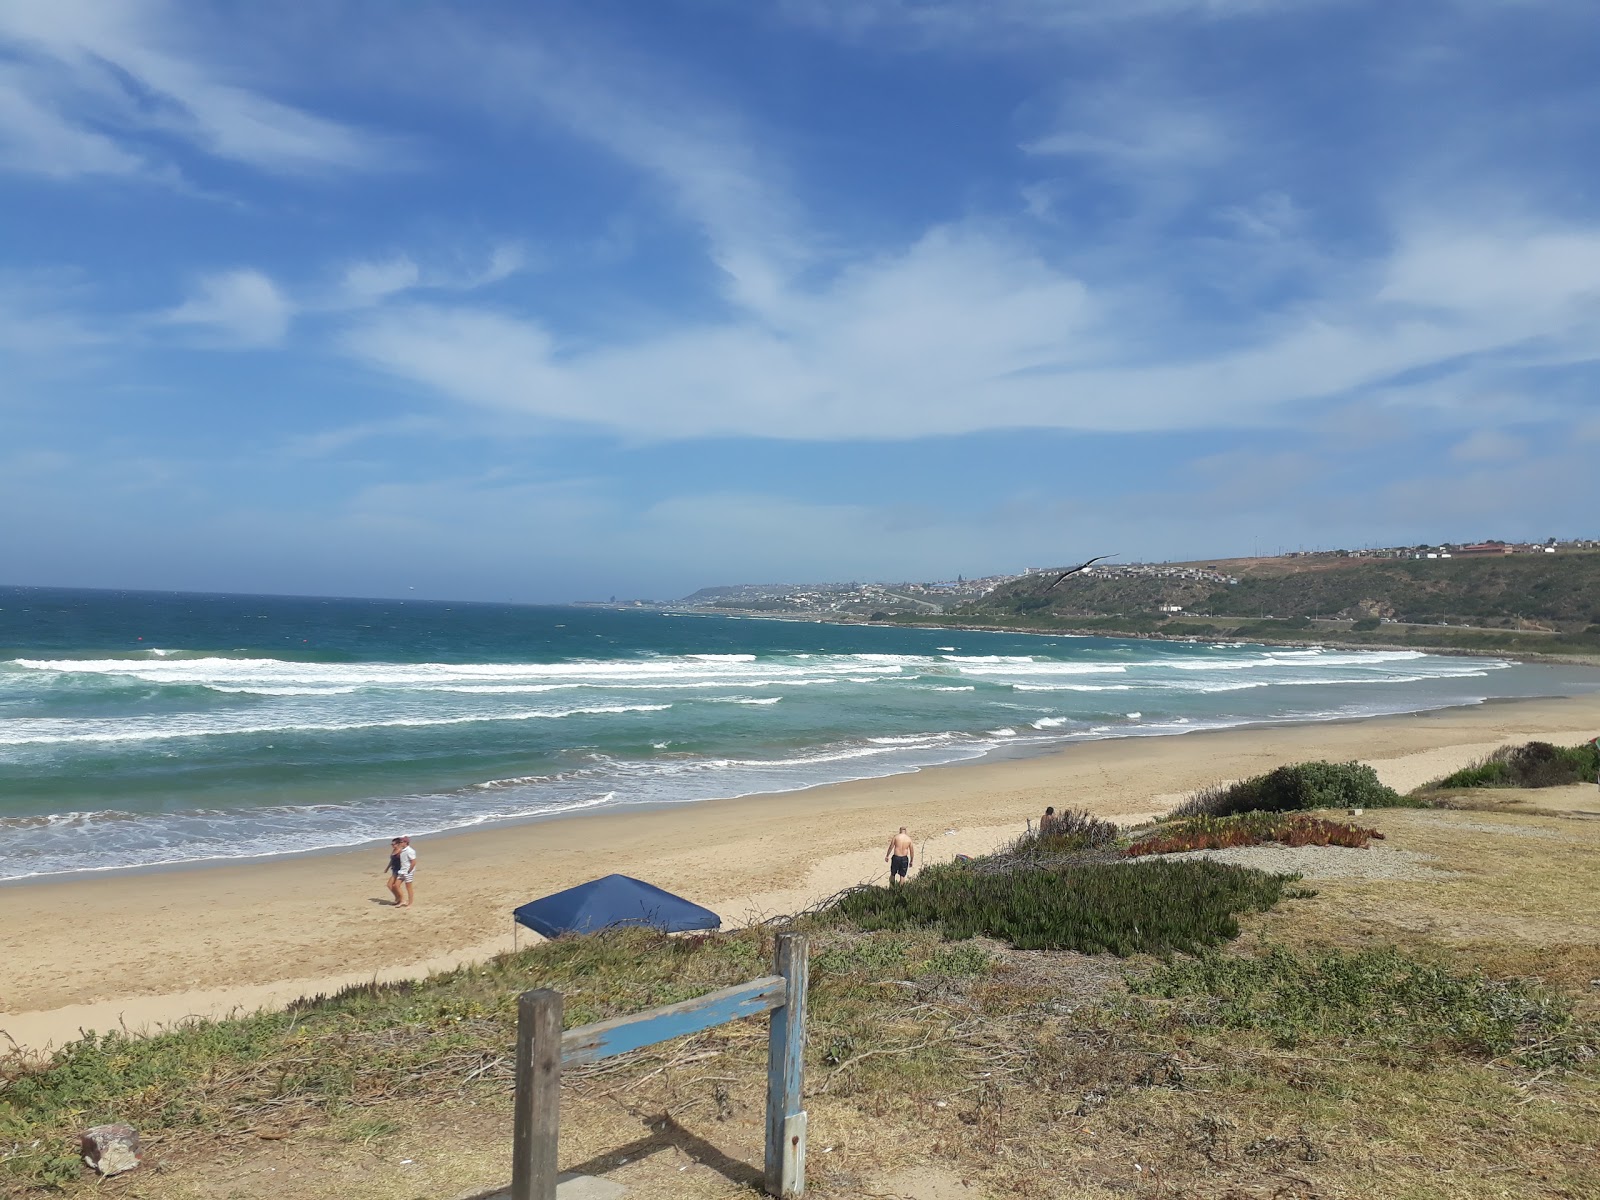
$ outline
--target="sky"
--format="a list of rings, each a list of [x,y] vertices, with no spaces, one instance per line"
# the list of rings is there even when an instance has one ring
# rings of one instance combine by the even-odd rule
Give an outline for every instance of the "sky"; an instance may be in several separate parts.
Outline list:
[[[1600,8],[1590,0],[552,0],[275,5],[140,0],[0,0],[0,583],[555,602],[610,596],[672,598],[715,583],[973,577],[1109,554],[1150,561],[1422,541],[1595,536],[1600,518]]]

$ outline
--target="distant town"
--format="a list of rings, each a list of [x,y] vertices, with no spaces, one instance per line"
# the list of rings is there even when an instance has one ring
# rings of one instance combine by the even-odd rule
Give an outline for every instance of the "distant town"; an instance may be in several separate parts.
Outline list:
[[[578,601],[583,606],[686,612],[767,614],[820,617],[839,616],[865,618],[884,613],[940,613],[983,598],[1000,586],[1024,577],[1066,571],[1075,563],[1027,567],[1016,573],[917,582],[861,582],[761,584],[747,583],[706,587],[678,600],[620,599]],[[1471,542],[1284,551],[1278,555],[1243,559],[1218,559],[1179,563],[1098,563],[1083,570],[1082,576],[1104,579],[1148,578],[1220,585],[1238,585],[1240,567],[1275,560],[1303,560],[1308,566],[1317,561],[1376,559],[1436,559],[1481,558],[1600,550],[1600,539],[1551,539],[1541,542],[1509,542],[1493,539]]]

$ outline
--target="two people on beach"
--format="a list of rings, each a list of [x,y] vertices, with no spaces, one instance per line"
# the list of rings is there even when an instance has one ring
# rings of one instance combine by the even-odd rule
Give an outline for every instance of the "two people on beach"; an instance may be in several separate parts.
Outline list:
[[[914,845],[906,827],[902,826],[890,840],[885,855],[885,860],[890,866],[890,886],[898,882],[904,882],[914,861],[915,853]]]
[[[387,878],[387,887],[394,899],[394,907],[410,907],[414,898],[413,885],[417,856],[416,851],[411,848],[409,837],[403,836],[391,839],[391,852],[385,874]]]

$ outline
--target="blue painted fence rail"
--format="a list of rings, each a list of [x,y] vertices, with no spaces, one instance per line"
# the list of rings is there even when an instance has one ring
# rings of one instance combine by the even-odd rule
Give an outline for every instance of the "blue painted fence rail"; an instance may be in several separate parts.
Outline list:
[[[786,1004],[787,984],[783,976],[773,975],[717,991],[691,1000],[573,1029],[562,1036],[561,1063],[563,1068],[588,1064],[676,1037],[687,1036],[741,1018],[761,1015]]]
[[[690,1035],[735,1020],[770,1012],[768,1082],[764,1184],[769,1195],[787,1200],[803,1196],[807,1116],[803,1108],[803,1063],[808,962],[807,943],[803,935],[781,934],[777,939],[773,974],[687,1001],[588,1025],[561,1034],[563,997],[551,989],[532,990],[519,997],[512,1200],[556,1200],[560,1073],[564,1067],[588,1064],[673,1038]]]

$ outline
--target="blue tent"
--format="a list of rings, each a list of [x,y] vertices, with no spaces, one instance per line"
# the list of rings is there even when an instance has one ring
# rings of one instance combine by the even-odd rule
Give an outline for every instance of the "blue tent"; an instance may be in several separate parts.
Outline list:
[[[654,927],[669,932],[719,929],[721,922],[715,913],[655,886],[621,874],[613,874],[524,904],[513,911],[515,921],[547,937],[590,933],[613,926],[638,925]]]

